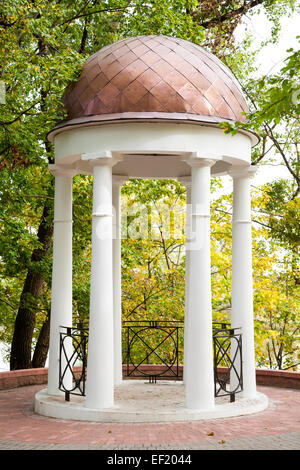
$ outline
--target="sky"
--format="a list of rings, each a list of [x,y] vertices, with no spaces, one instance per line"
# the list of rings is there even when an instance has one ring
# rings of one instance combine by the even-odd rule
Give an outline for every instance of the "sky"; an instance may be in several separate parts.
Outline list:
[[[300,14],[296,14],[291,17],[283,17],[281,21],[282,28],[280,34],[278,44],[270,44],[264,47],[257,57],[257,75],[260,76],[264,74],[272,74],[281,69],[284,60],[288,55],[287,50],[293,47],[296,49],[299,47],[299,43],[295,36],[300,35]],[[271,24],[264,13],[262,12],[253,16],[248,16],[243,24],[239,25],[235,33],[236,40],[241,41],[244,37],[246,33],[251,33],[257,38],[252,47],[258,47],[262,41],[267,40],[271,35]],[[290,178],[290,174],[285,166],[261,165],[252,181],[253,186],[258,186],[278,178]],[[224,185],[223,192],[228,193],[232,191],[232,181],[230,177],[223,177],[223,183]]]
[[[295,14],[290,17],[283,17],[281,20],[281,29],[279,43],[277,44],[270,44],[264,47],[263,51],[258,55],[257,64],[258,75],[272,73],[279,70],[283,64],[284,59],[288,56],[287,50],[293,47],[297,49],[299,44],[296,38],[297,35],[300,35],[300,30],[299,26],[300,22],[300,14]],[[254,47],[271,36],[271,23],[263,12],[254,16],[247,16],[246,20],[242,24],[238,26],[236,31],[235,36],[238,41],[242,39],[246,32],[251,32],[257,39],[254,43]]]

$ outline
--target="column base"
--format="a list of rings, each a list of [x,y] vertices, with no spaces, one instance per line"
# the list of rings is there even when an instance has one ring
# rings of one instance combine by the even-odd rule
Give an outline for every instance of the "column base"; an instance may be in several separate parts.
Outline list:
[[[165,381],[150,385],[143,380],[126,380],[115,388],[115,406],[103,410],[88,408],[85,404],[85,398],[71,395],[70,402],[65,402],[63,397],[55,397],[47,395],[47,390],[42,390],[35,395],[35,412],[41,415],[66,420],[70,420],[117,423],[130,422],[134,423],[175,422],[206,420],[213,420],[219,418],[226,418],[256,413],[262,411],[268,407],[268,397],[258,392],[255,399],[249,399],[237,397],[235,403],[230,403],[228,397],[222,397],[216,398],[216,403],[214,408],[210,410],[195,410],[187,409],[184,405],[184,386],[183,382],[172,383]]]
[[[190,403],[186,402],[185,405],[186,409],[193,411],[201,412],[205,412],[204,413],[213,411],[215,408],[215,403],[211,404],[203,405],[204,404]]]

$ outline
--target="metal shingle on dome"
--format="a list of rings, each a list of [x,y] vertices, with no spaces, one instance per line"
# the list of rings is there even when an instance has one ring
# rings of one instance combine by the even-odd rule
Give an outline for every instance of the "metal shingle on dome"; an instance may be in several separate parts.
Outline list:
[[[185,40],[166,36],[141,36],[124,39],[103,48],[91,56],[85,63],[79,80],[66,89],[63,99],[68,115],[67,120],[99,116],[103,120],[113,116],[121,118],[127,113],[136,118],[154,113],[161,118],[168,117],[172,114],[181,117],[213,122],[225,120],[246,122],[244,114],[249,111],[239,84],[230,70],[216,57],[198,45]]]

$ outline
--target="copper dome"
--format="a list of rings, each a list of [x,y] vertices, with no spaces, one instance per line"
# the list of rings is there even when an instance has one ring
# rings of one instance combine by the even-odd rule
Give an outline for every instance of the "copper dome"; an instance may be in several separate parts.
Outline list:
[[[245,121],[244,113],[249,111],[238,82],[230,70],[217,58],[198,45],[182,39],[163,36],[141,36],[124,39],[103,48],[91,56],[85,63],[79,80],[66,89],[63,99],[69,119],[97,117],[102,120],[120,118],[125,116],[141,117],[141,113],[154,117],[170,117],[170,113],[179,118],[216,122],[224,120]]]

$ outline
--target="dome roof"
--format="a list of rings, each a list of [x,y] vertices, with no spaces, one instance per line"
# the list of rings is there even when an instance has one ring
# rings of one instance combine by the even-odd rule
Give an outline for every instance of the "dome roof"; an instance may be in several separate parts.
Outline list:
[[[66,89],[63,99],[68,115],[68,119],[79,119],[98,116],[100,120],[113,119],[125,117],[142,117],[181,118],[201,121],[218,122],[223,120],[246,121],[243,112],[249,111],[239,84],[230,70],[217,58],[198,45],[182,39],[164,36],[141,36],[124,39],[103,48],[91,56],[85,63],[79,80]]]

